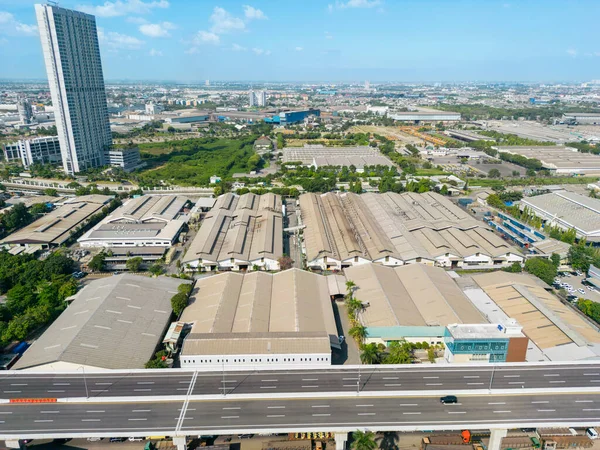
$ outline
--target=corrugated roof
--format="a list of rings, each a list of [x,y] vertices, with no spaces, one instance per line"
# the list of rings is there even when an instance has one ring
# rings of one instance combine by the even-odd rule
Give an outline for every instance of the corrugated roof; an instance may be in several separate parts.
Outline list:
[[[78,293],[71,304],[33,344],[16,364],[14,369],[22,369],[60,361],[111,369],[126,369],[143,368],[145,363],[153,356],[154,351],[170,321],[171,311],[170,299],[177,292],[177,288],[183,281],[166,277],[150,278],[136,275],[124,274],[92,281]]]
[[[186,197],[171,195],[144,195],[130,200],[113,212],[105,221],[109,223],[116,222],[132,222],[136,223],[151,222],[167,222],[176,218],[188,200]]]

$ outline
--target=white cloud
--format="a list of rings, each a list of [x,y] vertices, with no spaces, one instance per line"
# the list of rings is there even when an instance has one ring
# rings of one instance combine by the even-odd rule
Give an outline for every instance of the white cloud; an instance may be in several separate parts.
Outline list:
[[[77,5],[75,9],[100,17],[115,17],[130,14],[148,14],[154,9],[159,8],[163,9],[169,7],[169,2],[166,0],[155,0],[151,1],[135,0],[118,0],[114,1],[107,1],[103,4],[98,6],[86,5]]]
[[[329,3],[328,8],[329,12],[331,12],[335,9],[361,8],[372,8],[381,5],[381,0],[349,0],[345,1],[336,1],[335,5]]]
[[[257,55],[262,56],[260,55],[268,56],[272,53],[271,52],[270,50],[265,50],[261,48],[252,48],[252,52],[253,52]]]
[[[235,43],[232,46],[232,50],[235,51],[247,51],[247,48]]]
[[[210,18],[210,22],[212,23],[211,32],[215,34],[219,34],[228,33],[234,31],[242,31],[245,29],[245,25],[244,21],[240,18],[234,17],[228,12],[224,9],[220,7],[215,7],[212,14]]]
[[[163,55],[162,51],[152,48],[149,53],[149,55],[153,57],[158,56],[163,56]]]
[[[175,25],[169,22],[164,22],[156,24],[150,24],[152,23],[140,25],[139,30],[142,34],[152,37],[170,37],[169,30],[176,29]]]
[[[261,20],[268,19],[266,15],[261,10],[248,5],[244,5],[243,8],[245,17],[249,20]]]
[[[33,36],[38,34],[38,30],[36,25],[30,25],[22,23],[16,20],[13,14],[4,11],[0,11],[0,34],[15,36],[23,35],[28,36]]]
[[[294,49],[299,52],[303,51],[303,47],[299,46]]]
[[[576,57],[578,53],[576,49],[571,48],[566,51],[568,55],[570,55],[572,57]]]
[[[212,32],[204,31],[199,31],[196,35],[193,40],[194,44],[198,45],[203,43],[218,44],[220,41],[220,37],[216,34]]]
[[[115,50],[126,49],[133,50],[138,49],[144,45],[144,41],[132,36],[126,35],[116,32],[105,32],[103,28],[98,28],[98,32],[99,42],[110,50]]]

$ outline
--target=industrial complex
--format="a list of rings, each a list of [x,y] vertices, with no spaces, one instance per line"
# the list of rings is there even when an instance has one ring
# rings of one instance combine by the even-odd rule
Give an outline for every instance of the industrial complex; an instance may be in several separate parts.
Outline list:
[[[183,265],[189,270],[214,270],[218,269],[251,270],[257,268],[269,270],[279,270],[279,260],[283,255],[283,230],[282,201],[280,196],[270,193],[261,196],[252,193],[248,193],[240,196],[229,193],[219,197],[211,210],[206,214],[201,227],[182,260]]]
[[[365,194],[359,195],[350,193],[304,194],[300,197],[301,216],[304,229],[304,247],[308,267],[324,270],[341,269],[354,265],[372,262],[395,266],[415,262],[454,268],[463,266],[500,267],[524,260],[520,252],[508,244],[483,223],[476,220],[446,198],[436,193],[415,194],[411,193],[395,194],[390,192],[383,194]]]
[[[591,153],[582,153],[574,148],[562,146],[499,146],[494,148],[501,153],[508,153],[523,156],[530,159],[536,159],[540,161],[545,169],[549,170],[557,174],[595,174],[600,173],[600,155],[596,155]]]

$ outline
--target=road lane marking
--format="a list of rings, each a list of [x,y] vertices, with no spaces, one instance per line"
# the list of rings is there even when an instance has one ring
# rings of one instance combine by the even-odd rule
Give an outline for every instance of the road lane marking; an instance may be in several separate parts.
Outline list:
[[[466,414],[466,411],[449,411],[446,413],[451,414]]]
[[[439,379],[439,377],[437,376],[427,376],[425,377],[424,375],[423,379]]]
[[[600,380],[590,380],[590,382],[600,382]]]
[[[66,391],[64,390],[49,390],[46,392],[51,393],[63,393]]]
[[[400,404],[400,406],[418,406],[418,404]]]
[[[224,407],[221,409],[226,410],[239,410],[242,408],[240,407]]]
[[[145,392],[153,390],[149,388],[148,388],[146,389],[134,389],[134,392]]]
[[[49,414],[60,413],[60,411],[56,410],[50,410],[48,411],[40,411],[41,414]]]
[[[133,413],[146,412],[151,412],[151,410],[132,410]]]
[[[520,378],[520,375],[503,375],[504,378]]]
[[[313,417],[326,417],[331,416],[331,414],[312,414]]]
[[[403,415],[419,415],[422,413],[420,412],[403,412]]]
[[[261,382],[278,382],[278,379],[263,379],[265,380],[261,380]]]
[[[402,384],[398,383],[393,383],[391,384],[384,384],[384,387],[393,387],[402,386]]]
[[[600,409],[582,409],[582,411],[587,411],[585,412],[594,411],[600,411]]]
[[[186,391],[190,388],[176,388],[177,391]],[[229,389],[233,389],[231,388],[226,388]]]
[[[177,383],[182,384],[189,384],[190,381],[180,381]]]
[[[111,385],[114,383],[110,382],[96,382],[95,385]]]
[[[548,401],[533,401],[530,403],[535,404],[546,404],[550,402]]]
[[[11,414],[14,412],[8,411],[0,411],[0,414]]]
[[[100,419],[83,419],[80,421],[85,422],[98,422],[102,420]]]
[[[302,381],[318,381],[318,378],[310,378],[304,379],[303,377]]]
[[[343,381],[354,380],[359,380],[359,378],[357,377],[348,377],[346,378],[342,378]]]
[[[556,377],[560,376],[560,374],[544,374],[544,377]]]
[[[539,409],[536,411],[541,412],[554,412],[557,410],[553,409]]]
[[[273,418],[284,417],[286,416],[282,414],[280,415],[268,415],[265,417],[269,418]]]
[[[225,383],[237,383],[237,380],[223,380],[220,382]]]
[[[467,385],[482,385],[485,383],[481,382],[471,382],[467,383]]]
[[[259,388],[264,389],[274,389],[277,387],[275,386],[262,386]],[[221,388],[224,389],[234,389],[232,388]]]
[[[320,386],[316,385],[303,385],[302,388],[317,388]]]
[[[352,384],[350,385],[344,384],[343,387],[356,387],[356,384]]]
[[[493,411],[493,413],[511,413],[511,411],[509,410],[501,410],[497,411]]]
[[[234,419],[239,418],[239,416],[221,416],[222,419]]]
[[[137,384],[142,385],[151,384],[155,384],[155,382],[151,381],[145,381],[141,382],[137,382]]]
[[[382,377],[383,380],[395,380],[399,379],[399,377]]]
[[[148,419],[146,418],[129,418],[128,421],[145,421]]]
[[[271,409],[284,409],[287,407],[283,406],[269,406],[266,408]]]
[[[507,384],[520,384],[524,385],[526,383],[524,382],[510,382]]]
[[[585,373],[582,375],[587,376],[596,376],[600,375],[600,373]]]
[[[12,391],[3,391],[4,393],[9,394],[20,393],[23,391],[10,390]]]
[[[575,403],[592,403],[595,401],[591,400],[576,400]]]
[[[14,383],[10,384],[10,386],[26,386],[29,384],[25,383]]]
[[[563,380],[553,380],[549,381],[549,383],[564,383],[567,381]]]
[[[70,386],[70,383],[53,383],[54,386]]]
[[[365,404],[361,405],[356,405],[356,407],[372,407],[375,405],[369,404]]]
[[[331,406],[329,405],[313,405],[310,407],[315,408],[328,408]]]
[[[35,423],[53,422],[53,420],[46,419],[44,420],[34,420]]]
[[[357,413],[357,415],[362,416],[372,415],[376,415],[376,413]]]
[[[106,411],[104,410],[89,410],[91,411],[86,411],[86,413],[103,413]]]
[[[468,379],[472,378],[476,378],[477,379],[481,377],[479,376],[463,376],[463,378]]]
[[[442,383],[427,383],[426,386],[441,386],[444,384]]]

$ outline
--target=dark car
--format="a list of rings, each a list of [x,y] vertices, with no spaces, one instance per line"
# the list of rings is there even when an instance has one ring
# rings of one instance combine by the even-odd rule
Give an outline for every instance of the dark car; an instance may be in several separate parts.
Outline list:
[[[458,402],[458,400],[456,396],[450,395],[448,395],[440,398],[440,402],[443,404],[454,404]]]
[[[126,441],[127,439],[123,437],[113,437],[111,438],[110,438],[109,442],[113,443],[114,442],[118,443]]]
[[[239,434],[238,437],[240,439],[249,439],[253,437],[255,435],[253,434]]]

